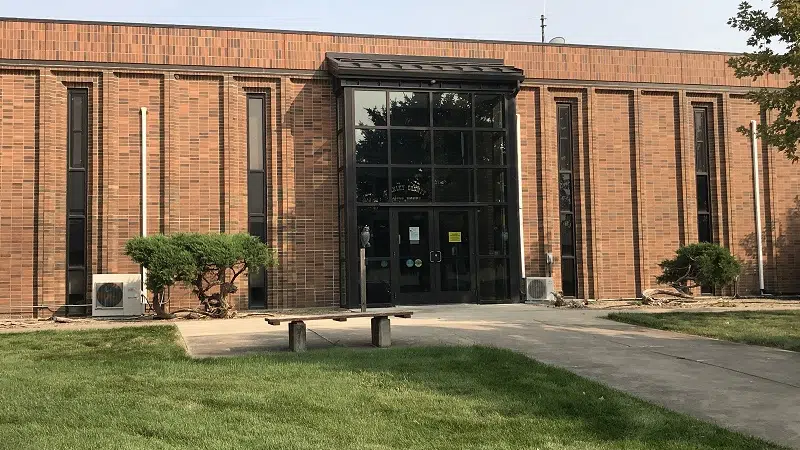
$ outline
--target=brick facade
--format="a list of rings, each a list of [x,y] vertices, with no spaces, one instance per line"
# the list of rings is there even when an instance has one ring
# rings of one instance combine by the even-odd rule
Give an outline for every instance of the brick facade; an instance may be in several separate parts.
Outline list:
[[[121,252],[127,239],[140,233],[140,107],[148,108],[148,232],[205,231],[241,232],[247,230],[246,94],[252,92],[267,93],[267,223],[269,243],[279,251],[281,266],[269,271],[269,308],[339,305],[340,283],[335,108],[331,79],[323,69],[326,51],[495,58],[525,70],[526,80],[516,98],[520,117],[525,263],[528,276],[545,276],[544,252],[559,253],[556,128],[556,103],[573,103],[575,205],[579,296],[594,298],[634,297],[653,283],[660,262],[680,244],[697,241],[692,107],[706,105],[710,112],[714,238],[746,263],[738,288],[740,295],[757,291],[750,143],[736,128],[759,118],[758,109],[741,95],[751,86],[782,86],[787,79],[771,76],[755,82],[736,79],[726,64],[727,54],[436,39],[398,38],[245,30],[35,21],[0,19],[0,274],[0,315],[32,315],[35,306],[65,303],[66,101],[68,87],[88,87],[90,102],[88,249],[89,273],[124,273],[138,270]],[[795,256],[800,248],[795,230],[800,224],[800,200],[787,187],[797,183],[800,173],[778,153],[762,147],[760,164],[766,281],[769,291],[800,292]],[[191,306],[189,295],[175,291],[171,308]],[[237,296],[238,307],[247,307],[245,295]],[[560,282],[560,267],[555,263],[552,275]]]

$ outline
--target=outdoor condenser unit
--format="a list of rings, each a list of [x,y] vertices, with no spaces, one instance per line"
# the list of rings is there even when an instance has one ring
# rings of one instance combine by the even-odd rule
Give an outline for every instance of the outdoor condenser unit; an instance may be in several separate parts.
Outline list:
[[[525,279],[526,293],[526,301],[548,301],[554,299],[554,283],[552,277],[529,277]]]
[[[141,294],[141,282],[142,278],[140,274],[97,274],[92,276],[92,316],[97,317],[129,317],[140,316],[144,314],[144,305]]]

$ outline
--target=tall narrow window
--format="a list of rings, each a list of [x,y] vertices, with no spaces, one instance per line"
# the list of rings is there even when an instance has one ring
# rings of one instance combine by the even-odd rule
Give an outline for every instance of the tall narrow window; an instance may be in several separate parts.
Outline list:
[[[262,242],[266,242],[266,179],[265,175],[266,133],[265,110],[266,98],[265,94],[251,94],[247,96],[248,172],[248,227],[251,235],[259,237]],[[266,308],[266,277],[263,270],[252,270],[249,274],[249,285],[248,300],[249,308]]]
[[[86,305],[87,272],[86,265],[87,167],[88,141],[88,89],[68,89],[67,122],[68,131],[67,144],[67,253],[66,257],[67,265],[67,305]],[[84,306],[74,307],[67,307],[67,314],[84,314],[88,311]]]
[[[708,127],[708,107],[695,107],[694,113],[695,155],[696,189],[698,236],[698,242],[713,242],[711,185],[710,178],[710,150]],[[710,286],[702,286],[701,293],[712,294],[714,289]]]
[[[574,211],[573,180],[573,136],[572,119],[573,115],[571,103],[561,103],[557,105],[558,149],[558,180],[560,231],[560,244],[562,288],[563,295],[573,297],[577,295],[577,271]]]
[[[696,189],[697,211],[698,235],[699,242],[713,242],[712,219],[712,203],[710,177],[710,163],[709,144],[708,121],[708,109],[704,107],[696,107],[694,111],[695,152]]]

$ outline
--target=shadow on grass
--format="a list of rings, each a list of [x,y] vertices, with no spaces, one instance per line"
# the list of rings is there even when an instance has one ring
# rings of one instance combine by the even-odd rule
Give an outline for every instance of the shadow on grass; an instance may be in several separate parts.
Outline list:
[[[277,353],[247,357],[191,360],[176,343],[178,338],[174,328],[151,327],[71,332],[39,332],[0,336],[0,365],[7,367],[18,388],[77,376],[91,380],[105,380],[102,391],[86,389],[82,402],[97,409],[84,415],[115,415],[116,427],[134,435],[190,448],[200,442],[210,446],[213,441],[195,441],[187,427],[220,427],[219,442],[246,449],[250,439],[277,439],[274,445],[293,443],[294,448],[603,448],[769,449],[779,447],[674,413],[510,351],[481,347],[442,347],[386,349],[332,349],[301,354]],[[6,414],[0,414],[0,426],[22,409],[40,423],[56,422],[74,406],[75,396],[63,388],[50,393],[49,401],[60,405],[43,418],[24,392],[4,392],[10,385],[0,383],[0,398],[5,402]],[[139,420],[139,407],[143,411],[156,411],[170,420],[149,426]]]
[[[767,346],[787,350],[800,351],[800,310],[786,310],[784,311],[736,311],[714,312],[678,312],[656,313],[610,313],[607,318],[615,321],[659,329],[686,333],[748,344]]]

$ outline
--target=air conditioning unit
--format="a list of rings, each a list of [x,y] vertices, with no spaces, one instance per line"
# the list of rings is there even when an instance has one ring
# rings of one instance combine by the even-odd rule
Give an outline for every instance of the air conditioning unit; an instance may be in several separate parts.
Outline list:
[[[552,277],[530,277],[525,279],[526,291],[526,300],[530,302],[539,301],[549,301],[554,299],[554,283]]]
[[[140,274],[95,274],[92,278],[92,316],[97,317],[127,317],[140,316],[144,314],[144,305],[141,294],[141,282],[142,278]]]

